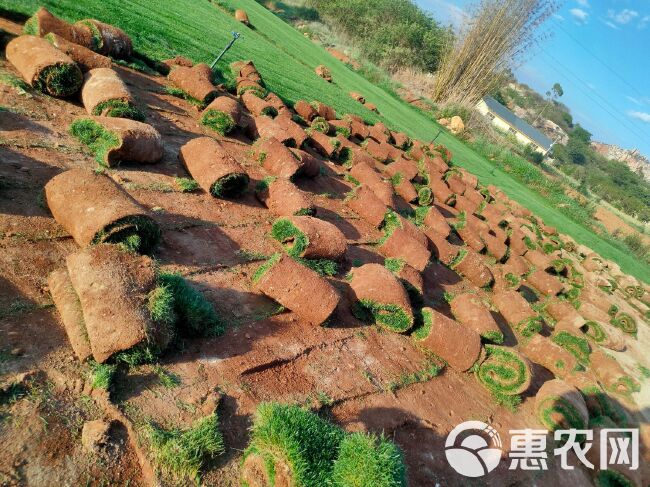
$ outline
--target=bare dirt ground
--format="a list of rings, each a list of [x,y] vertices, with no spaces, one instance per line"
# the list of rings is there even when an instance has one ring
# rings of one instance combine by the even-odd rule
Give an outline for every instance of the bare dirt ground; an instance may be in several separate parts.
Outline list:
[[[203,293],[230,325],[224,337],[188,340],[181,349],[165,354],[160,364],[180,379],[179,386],[165,389],[150,366],[140,366],[118,377],[112,400],[136,427],[148,418],[168,426],[188,425],[213,405],[211,398],[218,395],[221,428],[225,436],[226,454],[208,467],[202,479],[206,485],[238,485],[238,470],[255,407],[262,401],[274,400],[311,405],[348,430],[367,430],[387,435],[404,449],[410,486],[486,485],[485,480],[472,482],[454,472],[444,459],[444,438],[456,424],[471,419],[489,420],[500,432],[507,450],[510,428],[539,427],[533,411],[534,394],[550,374],[541,368],[534,369],[534,381],[516,415],[497,405],[472,375],[445,368],[438,378],[401,387],[404,376],[425,369],[428,358],[409,338],[364,325],[351,316],[346,298],[327,328],[303,324],[290,312],[277,313],[278,304],[251,290],[250,278],[262,258],[280,249],[268,235],[273,218],[255,198],[251,189],[264,175],[248,154],[250,142],[242,136],[222,139],[251,177],[249,192],[238,201],[218,200],[203,192],[181,193],[173,178],[188,176],[176,158],[180,146],[197,135],[215,135],[198,124],[197,110],[183,100],[161,93],[166,80],[118,67],[151,124],[164,136],[165,156],[159,164],[148,166],[123,166],[108,173],[150,211],[163,229],[163,241],[155,255],[163,269],[179,271]],[[64,265],[65,256],[78,246],[54,220],[44,205],[42,191],[47,180],[65,169],[96,166],[93,156],[65,131],[72,120],[86,112],[77,101],[64,101],[0,85],[0,105],[13,109],[0,115],[0,378],[31,370],[44,371],[46,378],[37,391],[14,403],[0,419],[0,485],[141,485],[152,481],[143,471],[132,444],[125,440],[105,459],[84,452],[79,438],[83,421],[111,416],[100,395],[87,384],[87,369],[75,360],[47,289],[47,274]],[[378,239],[378,232],[343,205],[342,196],[352,186],[341,177],[342,169],[323,159],[324,174],[299,186],[314,195],[319,216],[340,228],[349,242],[347,261],[339,275],[343,277],[353,262],[384,262],[367,242]],[[548,472],[507,471],[508,463],[503,460],[488,485],[592,485],[586,470],[564,471],[551,465]],[[448,313],[441,295],[471,286],[440,264],[431,264],[424,274],[428,299]],[[632,368],[647,357],[650,335],[642,324],[638,344],[627,358]],[[349,284],[342,278],[331,280],[344,297]],[[501,323],[511,345],[515,341],[511,331]],[[0,27],[14,31],[19,27],[4,21]],[[2,58],[0,69],[15,72]]]

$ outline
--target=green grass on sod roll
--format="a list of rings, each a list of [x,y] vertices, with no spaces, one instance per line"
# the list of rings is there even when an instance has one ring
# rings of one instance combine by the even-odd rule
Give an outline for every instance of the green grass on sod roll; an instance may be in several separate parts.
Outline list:
[[[579,364],[586,366],[591,362],[589,356],[591,352],[590,347],[586,339],[574,335],[565,331],[560,331],[555,333],[551,337],[552,341],[566,350],[575,357]]]
[[[637,334],[637,325],[635,319],[630,315],[626,313],[619,313],[609,321],[610,323],[625,333],[632,336],[636,338]]]
[[[242,194],[247,189],[249,181],[249,176],[245,173],[233,173],[226,175],[214,182],[210,189],[210,192],[213,196],[221,198],[226,197],[236,197]]]
[[[360,320],[379,324],[392,331],[400,333],[407,331],[413,326],[413,320],[403,308],[395,304],[378,303],[372,300],[364,299],[355,303],[353,307],[353,314]]]
[[[145,119],[145,114],[132,104],[123,100],[108,100],[97,105],[93,110],[93,115],[100,116],[105,110],[106,112],[104,116],[120,118],[125,118],[143,122]]]
[[[150,217],[139,215],[125,217],[114,222],[109,225],[96,234],[93,240],[92,244],[105,243],[112,243],[121,245],[127,250],[148,254],[152,252],[160,240],[161,236],[161,229]]]
[[[479,381],[487,390],[496,395],[514,395],[519,394],[519,390],[529,379],[529,371],[525,363],[518,355],[503,348],[485,345],[486,358],[476,369],[476,376]]]
[[[288,255],[295,257],[300,257],[309,245],[309,238],[302,232],[288,219],[280,218],[274,222],[271,232],[271,236],[276,240],[282,243]]]
[[[581,415],[569,401],[560,396],[554,396],[545,399],[540,405],[537,412],[539,421],[549,430],[553,431],[566,426],[562,423],[555,421],[554,418],[558,413],[564,418],[569,428],[584,429],[586,426]]]
[[[78,92],[83,82],[83,76],[79,68],[76,64],[57,63],[43,69],[39,74],[38,78],[34,82],[34,88],[42,92],[58,97],[68,97]]]
[[[202,115],[200,120],[201,124],[215,131],[221,135],[225,135],[231,132],[235,128],[236,124],[231,115],[222,111],[213,109],[207,109]]]
[[[107,130],[100,124],[90,119],[78,119],[72,122],[69,130],[70,134],[78,139],[82,143],[88,146],[95,155],[96,161],[103,166],[107,165],[106,157],[109,151],[120,146],[121,142],[116,134]]]

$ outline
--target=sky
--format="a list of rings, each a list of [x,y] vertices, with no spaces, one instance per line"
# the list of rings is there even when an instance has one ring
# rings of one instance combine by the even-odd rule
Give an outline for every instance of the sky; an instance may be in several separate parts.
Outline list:
[[[564,94],[560,100],[569,107],[574,119],[593,134],[592,139],[639,151],[650,159],[650,0],[564,0],[556,14],[540,28],[549,35],[514,71],[517,79],[544,95],[556,81],[561,84]],[[457,29],[463,22],[472,0],[413,0],[423,9],[432,13],[433,17],[446,25],[450,24]]]

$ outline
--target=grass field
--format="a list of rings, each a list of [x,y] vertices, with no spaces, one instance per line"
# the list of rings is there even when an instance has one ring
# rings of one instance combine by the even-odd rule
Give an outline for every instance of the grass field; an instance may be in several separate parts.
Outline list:
[[[356,113],[373,122],[379,117],[350,98],[347,93],[354,91],[362,93],[368,101],[376,104],[387,125],[427,142],[438,134],[440,127],[425,115],[371,83],[253,0],[167,0],[163,3],[150,0],[13,0],[0,0],[0,8],[31,15],[41,4],[68,21],[91,17],[117,25],[131,35],[138,51],[158,60],[182,54],[198,62],[211,62],[231,38],[231,31],[239,31],[242,35],[218,66],[229,77],[228,64],[237,59],[253,59],[268,87],[290,103],[300,99],[317,99],[334,106],[339,114]],[[509,196],[530,209],[550,224],[609,259],[616,261],[624,271],[650,283],[650,268],[563,214],[551,205],[542,197],[494,166],[453,136],[444,132],[436,139],[454,152],[454,161],[476,174],[484,184],[494,184],[503,189]],[[228,12],[241,7],[248,12],[253,29],[236,22]],[[330,84],[315,75],[313,70],[320,63],[330,68],[335,83]]]

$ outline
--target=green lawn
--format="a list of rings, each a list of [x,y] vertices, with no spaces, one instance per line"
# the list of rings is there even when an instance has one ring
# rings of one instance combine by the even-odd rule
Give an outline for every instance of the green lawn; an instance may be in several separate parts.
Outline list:
[[[439,132],[439,125],[404,102],[395,98],[351,70],[320,47],[253,0],[221,0],[213,2],[205,0],[128,0],[0,0],[0,7],[30,15],[42,4],[54,13],[70,21],[93,17],[119,26],[131,35],[137,50],[153,58],[162,59],[182,54],[196,61],[210,62],[229,40],[233,29],[243,34],[218,66],[226,71],[229,63],[238,59],[253,59],[268,87],[288,102],[317,99],[334,106],[339,114],[354,112],[373,122],[378,117],[347,96],[350,91],[360,92],[371,102],[376,104],[387,125],[424,141],[430,140]],[[509,196],[530,209],[550,224],[609,259],[616,261],[624,271],[650,283],[650,267],[641,263],[633,256],[620,250],[553,208],[540,196],[498,169],[459,140],[444,132],[437,140],[450,148],[454,154],[454,161],[475,173],[484,184],[496,184]],[[253,28],[249,28],[236,21],[216,4],[220,3],[227,11],[242,7],[248,12]],[[330,67],[334,81],[331,85],[315,75],[313,70],[319,63]]]

